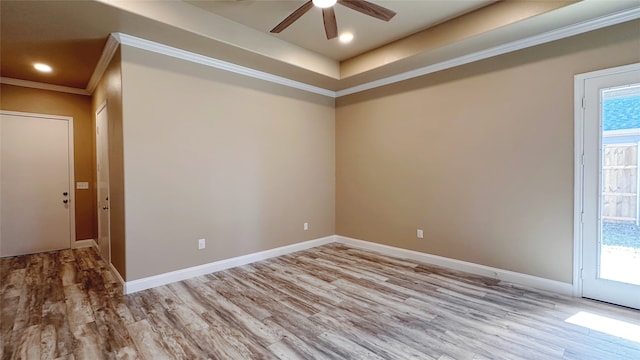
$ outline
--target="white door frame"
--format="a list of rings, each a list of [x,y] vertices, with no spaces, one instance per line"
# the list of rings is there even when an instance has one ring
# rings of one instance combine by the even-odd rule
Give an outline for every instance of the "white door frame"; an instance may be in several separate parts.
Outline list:
[[[74,165],[74,128],[73,117],[35,113],[0,110],[0,114],[18,116],[31,117],[56,120],[68,121],[68,150],[69,172],[69,213],[70,231],[69,248],[73,248],[76,240],[75,217],[75,188]],[[2,240],[0,236],[0,243]],[[0,213],[2,210],[0,207]]]
[[[582,279],[583,261],[583,236],[582,232],[583,222],[583,206],[584,200],[583,196],[584,180],[584,124],[585,110],[584,106],[585,92],[585,81],[588,79],[636,70],[640,70],[640,63],[627,65],[580,74],[574,76],[574,243],[573,266],[573,295],[576,297],[582,297],[583,293],[583,283]]]
[[[102,254],[102,245],[103,244],[99,243],[98,248],[100,254],[102,258],[110,264],[111,264],[111,232],[110,227],[111,223],[110,212],[110,201],[109,204],[109,209],[107,209],[107,215],[108,219],[107,222],[109,227],[108,234],[109,232],[108,243],[108,259],[104,259],[104,254]],[[98,175],[96,169],[96,187],[97,211],[98,237],[98,242],[100,242],[100,204],[101,200]],[[107,101],[104,101],[97,109],[95,113],[95,117],[96,127],[98,126],[98,115],[101,111],[106,109],[107,113],[107,124],[109,123],[108,118],[108,114]],[[100,140],[96,135],[96,166],[100,160],[100,155],[97,150],[97,145]],[[107,189],[108,197],[110,197],[110,184],[108,184]],[[108,141],[107,144],[107,155],[109,151]],[[108,135],[108,126],[106,130]],[[110,172],[109,164],[107,166]]]

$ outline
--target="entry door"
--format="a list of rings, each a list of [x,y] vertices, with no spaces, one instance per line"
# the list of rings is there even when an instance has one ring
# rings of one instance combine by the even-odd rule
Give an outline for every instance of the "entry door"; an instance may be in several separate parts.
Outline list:
[[[98,243],[101,255],[107,263],[110,263],[110,223],[109,200],[109,168],[108,145],[108,123],[107,108],[106,103],[96,112],[96,138],[97,170],[98,224]]]
[[[0,117],[0,256],[10,256],[70,248],[73,234],[73,201],[71,187],[73,177],[72,166],[72,119],[60,117],[1,111]]]
[[[640,64],[582,75],[584,93],[583,108],[584,133],[583,138],[584,163],[583,172],[582,278],[582,296],[640,309],[640,215],[638,211],[639,176],[640,110]]]

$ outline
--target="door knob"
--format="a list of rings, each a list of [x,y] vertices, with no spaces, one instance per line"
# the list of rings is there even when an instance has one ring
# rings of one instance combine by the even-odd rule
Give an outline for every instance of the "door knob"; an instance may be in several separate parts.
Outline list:
[[[67,204],[69,200],[68,199],[64,199],[63,202],[63,203]]]

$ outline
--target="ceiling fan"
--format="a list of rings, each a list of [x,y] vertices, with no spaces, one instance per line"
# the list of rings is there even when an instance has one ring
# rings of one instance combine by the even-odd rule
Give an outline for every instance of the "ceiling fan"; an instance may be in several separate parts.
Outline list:
[[[270,33],[279,33],[291,25],[303,15],[311,9],[314,5],[322,8],[324,26],[327,39],[331,39],[337,37],[337,23],[333,6],[337,3],[354,10],[381,20],[388,21],[396,15],[394,11],[364,0],[309,0],[297,9],[271,30]]]

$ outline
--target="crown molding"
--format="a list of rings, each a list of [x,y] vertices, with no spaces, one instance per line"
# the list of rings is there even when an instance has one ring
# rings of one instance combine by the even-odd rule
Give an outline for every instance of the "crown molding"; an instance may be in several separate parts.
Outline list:
[[[32,88],[66,93],[88,96],[92,94],[85,89],[83,89],[70,87],[50,84],[31,81],[4,77],[0,77],[0,83],[10,85]]]
[[[634,8],[568,26],[530,37],[455,58],[356,86],[337,91],[333,91],[239,65],[136,37],[122,33],[115,33],[111,36],[122,44],[188,61],[258,79],[329,97],[336,98],[384,86],[481,60],[538,45],[554,41],[640,18],[640,7]]]
[[[337,91],[333,91],[290,79],[184,50],[122,33],[112,33],[109,37],[94,71],[85,89],[62,86],[17,79],[1,77],[0,82],[6,84],[83,95],[91,95],[105,71],[120,44],[126,45],[226,71],[333,98],[341,97],[411,79],[447,69],[515,51],[573,36],[640,18],[640,7],[634,8],[568,26],[530,37],[455,58],[402,73]]]
[[[336,93],[333,91],[275,75],[235,64],[173,47],[159,43],[122,33],[111,34],[122,44],[157,53],[206,66],[266,81],[293,88],[334,98]]]
[[[459,57],[446,61],[427,66],[360,85],[337,91],[335,97],[340,97],[407,80],[428,74],[496,56],[573,36],[640,18],[640,7],[638,7],[609,15],[593,19],[540,34],[516,41]]]
[[[86,89],[88,93],[92,94],[105,72],[119,45],[118,39],[112,34],[110,34],[104,47],[100,58],[97,64],[87,85]]]

